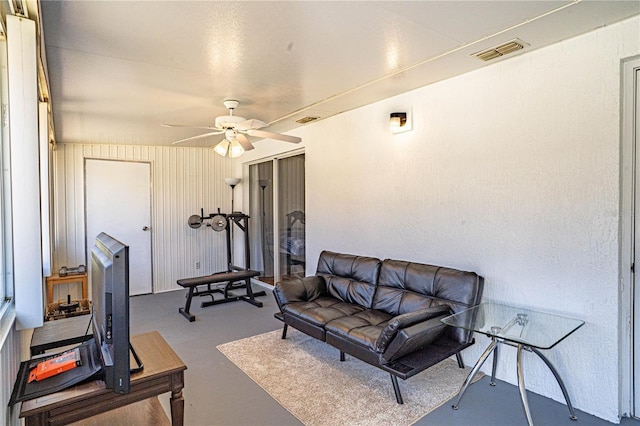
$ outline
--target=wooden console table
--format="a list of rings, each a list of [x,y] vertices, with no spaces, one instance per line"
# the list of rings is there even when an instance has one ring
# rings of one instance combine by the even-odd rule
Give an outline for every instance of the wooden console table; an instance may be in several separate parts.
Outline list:
[[[22,402],[20,417],[24,417],[26,426],[45,425],[49,426],[64,425],[159,395],[171,391],[170,405],[172,426],[182,426],[184,422],[184,402],[182,391],[184,384],[184,371],[187,367],[157,331],[131,336],[131,341],[144,365],[144,370],[131,376],[131,392],[125,395],[117,394],[106,388],[104,382],[100,380],[84,383],[57,393]]]

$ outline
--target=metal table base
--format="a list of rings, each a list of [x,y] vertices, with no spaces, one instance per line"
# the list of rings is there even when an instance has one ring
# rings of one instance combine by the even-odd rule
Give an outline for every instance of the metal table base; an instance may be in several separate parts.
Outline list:
[[[495,337],[491,337],[492,341],[480,357],[467,377],[460,390],[456,401],[452,408],[457,411],[460,402],[469,385],[470,385],[482,366],[489,356],[493,353],[493,364],[490,385],[495,387],[495,376],[499,352],[499,348],[501,344],[506,344],[517,348],[517,369],[518,387],[524,412],[529,426],[533,426],[533,423],[528,403],[524,379],[523,358],[523,351],[527,351],[532,352],[542,359],[553,374],[561,389],[568,407],[570,414],[570,419],[576,421],[577,417],[566,388],[558,372],[549,360],[537,349],[521,344],[515,344]]]

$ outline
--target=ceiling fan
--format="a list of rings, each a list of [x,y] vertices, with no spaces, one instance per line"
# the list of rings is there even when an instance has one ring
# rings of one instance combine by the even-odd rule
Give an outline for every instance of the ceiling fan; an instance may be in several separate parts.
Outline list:
[[[214,147],[214,151],[223,156],[227,155],[232,158],[238,157],[246,151],[254,149],[254,147],[246,135],[277,140],[294,143],[300,143],[302,138],[261,130],[268,125],[261,120],[253,119],[247,119],[234,115],[234,109],[238,107],[239,101],[235,100],[226,100],[222,103],[229,111],[229,115],[216,117],[214,126],[195,126],[183,125],[161,124],[165,127],[182,127],[204,129],[213,131],[199,135],[183,139],[173,142],[174,145],[188,141],[220,134],[224,134],[225,138]]]

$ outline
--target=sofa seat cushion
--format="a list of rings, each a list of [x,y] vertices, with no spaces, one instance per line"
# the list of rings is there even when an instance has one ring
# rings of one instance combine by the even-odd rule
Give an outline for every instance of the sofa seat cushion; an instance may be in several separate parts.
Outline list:
[[[284,306],[284,313],[291,315],[317,326],[324,327],[327,323],[340,318],[353,315],[364,310],[363,307],[353,304],[344,302],[332,296],[321,296],[312,301],[304,302],[293,302]]]
[[[349,316],[336,319],[330,322],[325,326],[325,330],[329,333],[336,335],[362,345],[373,350],[382,330],[385,328],[388,322],[392,317],[390,314],[376,310],[367,309]]]

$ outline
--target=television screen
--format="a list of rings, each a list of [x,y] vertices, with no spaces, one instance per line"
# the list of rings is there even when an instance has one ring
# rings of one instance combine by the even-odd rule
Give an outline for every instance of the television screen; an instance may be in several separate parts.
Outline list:
[[[106,387],[117,393],[126,394],[130,391],[129,318],[129,247],[105,233],[100,233],[96,238],[91,254],[91,280],[94,336],[100,353]]]

